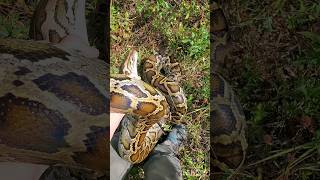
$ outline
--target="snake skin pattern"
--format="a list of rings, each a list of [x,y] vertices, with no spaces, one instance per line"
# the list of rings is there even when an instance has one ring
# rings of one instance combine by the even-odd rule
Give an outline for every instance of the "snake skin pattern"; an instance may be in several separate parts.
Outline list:
[[[85,0],[41,0],[32,22],[38,26],[39,30],[33,31],[34,26],[30,28],[31,37],[40,40],[36,37],[47,37],[41,39],[42,41],[10,39],[0,39],[0,161],[12,161],[33,163],[49,165],[62,165],[93,170],[100,174],[105,174],[108,168],[109,152],[107,147],[109,132],[107,98],[107,77],[108,67],[104,61],[94,58],[89,58],[82,55],[86,53],[83,48],[72,49],[66,46],[67,42],[82,34],[82,39],[77,40],[77,43],[84,42],[83,47],[87,47],[87,33],[74,30],[85,24],[84,9]],[[57,24],[61,25],[67,33],[59,36],[63,39],[56,43],[52,38],[46,36],[50,34],[57,35],[52,31],[59,29]],[[67,15],[73,15],[73,22],[63,21],[58,23],[58,19]],[[54,7],[49,10],[46,5]],[[53,12],[55,18],[51,17]]]
[[[143,71],[143,82],[137,72],[137,53],[134,49],[126,60],[122,69],[122,74],[113,75],[111,79],[110,92],[111,90],[111,107],[114,111],[134,115],[137,117],[132,120],[123,121],[118,149],[121,156],[128,161],[135,164],[143,161],[152,150],[163,133],[161,125],[167,122],[178,124],[181,123],[182,116],[186,113],[187,107],[185,95],[177,80],[169,77],[179,77],[177,72],[181,73],[177,66],[177,63],[172,63],[167,59],[159,55],[153,56],[144,60]],[[168,76],[163,76],[159,70],[163,69],[167,71]]]
[[[211,36],[211,58],[212,68],[211,77],[213,89],[211,96],[211,115],[212,119],[211,126],[211,167],[217,167],[223,170],[229,168],[240,168],[245,159],[247,146],[247,142],[245,136],[246,120],[242,108],[232,88],[222,75],[221,68],[228,53],[229,45],[228,25],[222,9],[214,2],[211,6],[211,26],[210,30]]]
[[[97,58],[99,54],[97,49],[89,46],[85,16],[85,0],[41,0],[38,5],[35,11],[32,19],[30,28],[29,33],[30,38],[39,41],[43,41],[55,43],[59,43],[65,49],[63,50],[73,51],[85,57],[92,58]]]

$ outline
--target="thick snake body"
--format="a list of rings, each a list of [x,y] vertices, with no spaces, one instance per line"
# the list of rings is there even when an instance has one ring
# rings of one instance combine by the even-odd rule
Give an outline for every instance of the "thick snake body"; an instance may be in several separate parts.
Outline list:
[[[119,153],[122,157],[132,163],[138,163],[144,160],[153,148],[163,133],[162,130],[157,123],[162,119],[168,119],[170,115],[167,101],[161,92],[138,78],[133,78],[121,75],[115,75],[111,77],[110,91],[111,95],[111,110],[132,115],[136,117],[122,122],[121,129],[121,133],[119,141],[119,148],[118,146]]]
[[[135,115],[136,117],[122,123],[122,127],[118,149],[121,156],[125,159],[132,163],[140,163],[145,159],[154,147],[163,133],[159,123],[169,122],[179,124],[183,115],[186,113],[187,108],[185,95],[178,82],[170,79],[166,76],[162,75],[160,71],[163,67],[164,62],[162,56],[152,56],[144,60],[143,70],[144,82],[137,73],[137,58],[133,56],[134,50],[128,57],[123,68],[123,74],[114,75],[111,80],[110,93],[111,91],[111,108],[116,108],[120,112]],[[168,64],[168,71],[170,69]],[[172,74],[174,71],[172,67]]]
[[[84,5],[84,0],[75,1],[69,0],[41,0],[33,20],[34,25],[30,29],[31,37],[42,41],[9,39],[0,39],[0,161],[12,161],[33,163],[49,165],[63,165],[93,170],[100,174],[106,174],[108,167],[108,152],[107,145],[109,133],[108,127],[107,88],[107,78],[108,68],[106,63],[101,60],[84,56],[86,52],[84,48],[71,48],[66,45],[74,39],[77,43],[86,42],[86,32],[80,33],[82,38],[76,39],[78,30],[71,31],[70,28],[75,29],[79,28],[78,21],[85,23],[84,14],[84,6],[71,5],[75,3]],[[68,33],[63,35],[59,41],[54,41],[48,35],[61,34],[63,30],[54,32],[58,29],[57,23],[62,25]],[[58,22],[58,18],[73,14],[73,22],[77,25],[71,26],[69,21]],[[83,43],[80,47],[85,47],[88,43]],[[82,12],[83,16],[76,15]],[[51,9],[45,7],[50,5]]]
[[[45,43],[30,41],[6,39],[0,39],[0,106],[0,157],[1,161],[19,161],[52,165],[57,164],[64,164],[98,170],[102,172],[106,172],[107,166],[106,160],[107,156],[106,144],[107,140],[107,101],[106,86],[107,66],[102,60],[90,59],[74,54],[70,54],[55,46]]]
[[[225,58],[228,54],[229,44],[230,46],[228,31],[228,27],[226,19],[222,10],[215,2],[211,6],[211,30],[210,28],[211,36],[211,57],[212,69],[211,76],[213,92],[211,96],[211,115],[212,119],[211,126],[211,161],[213,169],[211,170],[214,174],[214,167],[224,170],[229,168],[233,169],[240,168],[245,159],[247,147],[247,142],[245,136],[246,120],[242,108],[232,88],[223,76],[222,70]]]
[[[181,123],[181,117],[186,113],[187,109],[187,105],[186,98],[184,92],[182,88],[179,84],[179,75],[181,71],[177,63],[171,63],[169,58],[162,58],[162,56],[158,55],[156,56],[152,56],[145,60],[143,67],[143,76],[145,80],[154,86],[161,90],[170,105],[172,114],[172,123]],[[167,70],[167,74],[166,76],[161,73],[161,69]]]

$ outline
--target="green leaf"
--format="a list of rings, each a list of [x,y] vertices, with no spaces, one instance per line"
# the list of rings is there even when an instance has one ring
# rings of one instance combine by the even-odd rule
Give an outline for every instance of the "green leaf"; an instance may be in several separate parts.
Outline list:
[[[316,43],[320,43],[320,35],[316,33],[305,31],[301,32],[298,32],[298,34],[301,34],[312,41]]]

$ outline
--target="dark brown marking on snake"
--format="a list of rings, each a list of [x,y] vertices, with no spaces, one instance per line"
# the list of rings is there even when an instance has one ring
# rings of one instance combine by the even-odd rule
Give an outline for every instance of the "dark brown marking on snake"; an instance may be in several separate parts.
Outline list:
[[[153,70],[154,66],[153,64],[146,61],[144,64],[144,69],[148,69],[152,68]]]
[[[61,113],[47,108],[46,106],[39,102],[16,96],[10,93],[9,93],[4,96],[0,97],[0,137],[1,141],[0,144],[4,144],[10,147],[21,149],[39,151],[39,152],[54,153],[59,152],[59,148],[65,148],[70,147],[64,139],[67,134],[71,126]]]
[[[74,72],[70,72],[62,76],[54,75],[49,73],[42,76],[37,79],[32,80],[40,89],[44,91],[48,91],[52,93],[61,100],[69,102],[75,105],[80,108],[80,111],[92,115],[100,115],[107,112],[107,99],[95,86],[86,76],[78,75]]]
[[[80,152],[75,152],[72,156],[73,159],[77,162],[90,169],[97,170],[101,172],[105,172],[106,171],[108,167],[107,167],[109,160],[109,145],[107,145],[109,142],[109,128],[105,127],[91,126],[90,129],[90,133],[86,134],[87,138],[83,141],[86,147],[86,151]]]
[[[159,121],[157,120],[151,120],[149,119],[143,122],[146,126],[146,129],[145,127],[143,131],[147,131],[149,127],[150,127],[156,123],[155,121]]]
[[[210,22],[212,23],[210,28],[210,32],[214,34],[218,32],[224,31],[228,31],[227,21],[225,17],[222,9],[220,9],[212,11],[210,17],[211,15],[211,17],[214,21]]]
[[[128,98],[125,96],[119,93],[113,92],[111,92],[111,95],[110,106],[115,108],[118,109],[127,110],[132,107],[130,105],[132,101]]]
[[[156,75],[156,72],[152,71],[147,71],[144,76],[145,76],[148,82],[151,82],[152,78],[152,77]]]
[[[167,101],[164,100],[159,103],[162,105],[163,109],[156,114],[154,115],[149,116],[150,119],[159,119],[168,114],[169,112],[169,106],[167,102]]]
[[[215,48],[215,52],[213,53],[213,57],[212,62],[214,63],[215,67],[223,68],[225,65],[225,61],[224,63],[225,57],[227,57],[229,53],[228,50],[229,52],[229,47],[228,45],[218,44]]]
[[[167,85],[170,90],[172,93],[176,93],[180,91],[180,86],[175,83],[175,84],[168,83],[168,85]]]
[[[17,87],[22,86],[20,85],[24,85],[25,84],[21,81],[19,80],[15,80],[11,83]]]
[[[146,133],[142,133],[140,137],[138,142],[138,146],[140,146],[144,143],[142,142],[145,142]]]
[[[69,32],[67,27],[63,26],[63,25],[60,21],[58,17],[60,16],[61,17],[67,17],[66,11],[67,13],[66,7],[67,9],[66,4],[67,2],[64,0],[58,0],[55,5],[54,18],[55,21],[59,26],[60,27],[65,31],[66,35],[70,34],[70,32]],[[64,12],[64,14],[57,15],[59,14],[57,13],[61,13]],[[61,9],[58,8],[61,7]],[[69,20],[68,23],[70,22]]]
[[[167,95],[169,94],[169,93],[163,83],[163,80],[167,77],[161,76],[163,75],[158,75],[158,77],[154,79],[156,79],[153,83],[153,86],[157,87],[162,92]]]
[[[113,78],[120,81],[125,80],[130,80],[131,78],[127,76],[120,74],[118,74],[115,78],[112,74],[111,77],[112,78]]]
[[[137,106],[137,109],[133,111],[136,114],[143,115],[141,116],[146,116],[150,114],[154,111],[155,111],[157,107],[156,106],[156,105],[150,102],[139,102]]]
[[[176,82],[178,82],[181,80],[178,80],[178,78],[181,74],[181,69],[179,63],[175,63],[173,64],[166,65],[168,64],[166,64],[163,69],[164,69],[165,73],[165,76],[169,78],[168,79],[172,80]]]
[[[13,73],[18,76],[23,76],[27,74],[32,72],[32,71],[25,67],[19,67],[18,66],[19,70]]]
[[[130,161],[135,161],[133,162],[138,161],[136,160],[140,157],[139,153],[134,153],[136,154],[131,155],[130,159],[132,160]]]
[[[143,92],[135,85],[124,85],[120,88],[134,95],[139,98],[147,98],[148,96]]]
[[[50,29],[49,32],[49,41],[53,43],[59,43],[62,39],[62,37],[58,34],[56,30],[54,30]]]
[[[235,142],[227,145],[222,144],[218,143],[215,143],[212,149],[213,152],[216,156],[219,161],[224,163],[229,166],[229,167],[234,168],[238,167],[242,161],[243,157],[243,150],[240,142]]]
[[[215,71],[219,70],[219,68],[223,67],[225,58],[228,55],[229,51],[229,45],[231,44],[227,43],[227,42],[230,37],[229,37],[227,32],[228,30],[228,25],[222,9],[217,9],[210,13],[213,19],[214,17],[214,21],[211,21],[210,29],[211,37],[211,41],[213,41],[213,43],[211,43],[212,47],[210,48],[214,49],[211,54],[211,62],[213,62],[213,68],[211,68]],[[218,38],[225,41],[224,43],[214,43]]]
[[[227,105],[219,104],[217,105],[217,109],[213,111],[213,116],[211,117],[214,117],[211,124],[216,124],[212,128],[211,134],[215,136],[220,136],[218,135],[226,134],[226,135],[230,134],[234,131],[237,131],[236,124],[237,120],[236,120],[231,108]]]
[[[39,1],[38,6],[36,9],[36,10],[33,15],[33,18],[31,19],[31,23],[29,31],[29,36],[32,38],[30,39],[39,40],[44,40],[43,33],[42,35],[41,28],[42,24],[44,23],[47,17],[47,15],[45,9],[48,2],[48,0],[42,0],[44,1]]]
[[[215,74],[213,74],[212,77],[212,81],[213,91],[212,95],[213,97],[217,97],[219,96],[224,97],[225,82],[224,81],[221,77]]]
[[[46,59],[55,57],[62,60],[69,61],[68,57],[70,54],[50,44],[33,41],[22,40],[16,39],[0,39],[0,53],[8,54],[12,54],[14,56],[18,59],[28,60],[32,62],[38,62],[42,60],[46,60]]]

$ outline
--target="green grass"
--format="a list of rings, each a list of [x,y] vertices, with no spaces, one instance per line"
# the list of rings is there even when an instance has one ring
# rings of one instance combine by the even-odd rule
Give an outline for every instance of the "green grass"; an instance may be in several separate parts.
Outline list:
[[[28,37],[29,28],[29,23],[26,23],[19,21],[19,16],[15,14],[13,14],[13,15],[5,17],[4,16],[0,16],[0,37],[7,37],[23,39],[27,39]]]
[[[320,177],[319,170],[318,136],[320,121],[320,107],[319,103],[320,97],[320,70],[319,65],[320,61],[319,46],[320,48],[319,34],[320,4],[315,1],[304,0],[294,1],[286,0],[268,1],[264,0],[254,1],[245,0],[243,1],[233,0],[225,4],[224,8],[229,21],[232,25],[232,41],[236,44],[231,61],[226,70],[228,78],[238,94],[246,115],[248,126],[249,156],[241,172],[252,179],[316,179]],[[246,166],[259,162],[264,159],[269,159],[253,166]],[[297,150],[293,148],[300,146],[304,148]],[[291,163],[289,156],[294,156]],[[264,137],[272,137],[267,141]]]

